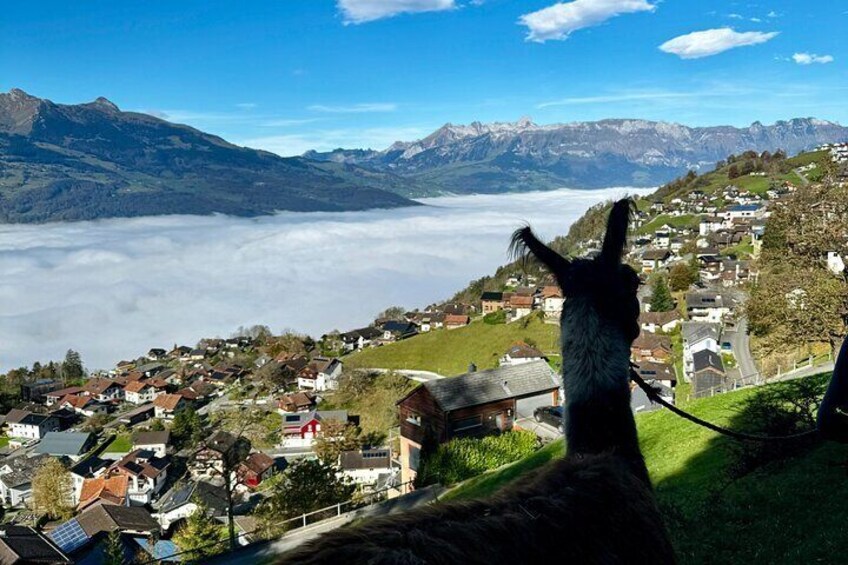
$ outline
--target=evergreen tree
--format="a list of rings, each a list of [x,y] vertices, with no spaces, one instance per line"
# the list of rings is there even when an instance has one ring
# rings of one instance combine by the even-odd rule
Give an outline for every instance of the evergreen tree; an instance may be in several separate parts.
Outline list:
[[[125,562],[125,557],[123,544],[119,531],[115,530],[108,535],[104,549],[104,565],[123,565]]]
[[[201,562],[205,559],[215,555],[226,549],[226,544],[214,542],[222,540],[221,529],[218,523],[208,515],[208,511],[204,504],[198,502],[196,510],[187,518],[183,526],[179,528],[173,537],[173,541],[182,552],[191,552],[185,555],[186,561],[195,562]]]
[[[193,446],[199,443],[202,436],[202,423],[199,416],[193,408],[188,407],[176,412],[171,429],[175,445],[180,449],[187,446]]]
[[[674,307],[674,302],[664,276],[660,275],[655,277],[652,288],[651,309],[652,312],[666,312],[672,310]]]
[[[65,359],[62,365],[62,375],[66,385],[77,384],[81,383],[85,376],[85,370],[79,353],[71,349],[69,349],[66,354]]]

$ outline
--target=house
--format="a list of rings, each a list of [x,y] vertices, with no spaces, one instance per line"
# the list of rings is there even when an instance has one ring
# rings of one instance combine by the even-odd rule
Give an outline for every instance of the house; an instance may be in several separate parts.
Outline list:
[[[316,404],[316,399],[314,393],[301,391],[299,392],[286,394],[281,397],[278,404],[278,412],[282,414],[287,413],[305,412],[313,409]]]
[[[723,218],[716,216],[704,216],[699,223],[699,235],[703,237],[722,229],[724,222]]]
[[[641,259],[642,269],[642,273],[650,273],[665,266],[671,256],[671,252],[667,249],[648,249],[642,253]]]
[[[276,469],[274,459],[264,453],[258,452],[253,452],[241,463],[237,472],[241,483],[251,488],[255,488],[264,480],[270,477]]]
[[[297,382],[298,387],[321,392],[328,390],[332,390],[336,388],[338,378],[341,374],[343,369],[343,364],[337,358],[315,357],[311,362],[298,373]]]
[[[165,457],[170,440],[170,430],[139,432],[134,435],[133,442],[133,450],[139,450],[150,451],[160,457]]]
[[[33,452],[37,454],[44,454],[61,457],[62,456],[68,457],[72,461],[77,462],[95,443],[95,438],[93,434],[82,432],[64,431],[66,432],[50,432],[46,433],[42,440],[36,447]]]
[[[449,330],[467,326],[470,320],[469,316],[461,314],[445,314],[444,319],[444,327]]]
[[[46,399],[46,394],[61,389],[63,386],[62,381],[50,379],[40,379],[33,382],[21,384],[21,397],[24,402],[44,403]]]
[[[69,564],[73,562],[50,538],[28,526],[5,524],[0,527],[0,562],[4,565],[29,565],[33,564],[48,565]]]
[[[395,470],[392,465],[390,449],[370,449],[354,451],[345,451],[340,454],[338,466],[340,470],[339,475],[347,478],[356,484],[365,487],[372,487],[377,484],[383,479],[394,476]]]
[[[483,292],[481,296],[481,307],[483,315],[502,310],[505,306],[505,304],[502,292]]]
[[[19,506],[28,501],[32,492],[31,481],[37,470],[50,456],[46,455],[37,455],[33,457],[21,456],[5,460],[0,467],[0,494],[4,506]]]
[[[138,405],[154,401],[155,397],[166,392],[163,386],[154,386],[153,382],[140,380],[128,383],[125,388],[125,400]]]
[[[315,410],[310,412],[290,413],[283,414],[281,446],[285,448],[311,448],[316,437],[321,434],[323,423],[332,420],[343,423],[349,422],[348,412],[344,410],[330,411]]]
[[[153,401],[154,413],[156,418],[171,420],[173,419],[177,411],[187,406],[187,402],[183,396],[175,394],[162,394],[157,396]]]
[[[98,378],[89,380],[83,387],[83,391],[96,400],[100,402],[110,402],[123,400],[124,396],[124,387],[114,380]]]
[[[78,395],[84,392],[83,388],[75,386],[73,387],[64,388],[48,392],[44,395],[45,403],[48,407],[53,405],[66,396],[71,395]]]
[[[417,335],[418,331],[416,325],[410,322],[390,320],[382,324],[381,328],[382,332],[382,341],[389,342],[399,341]]]
[[[671,340],[669,337],[652,333],[645,331],[641,331],[639,335],[631,344],[631,356],[635,362],[648,361],[661,362],[671,358],[672,350]]]
[[[398,402],[401,431],[401,462],[403,483],[414,479],[419,462],[423,444],[440,444],[457,437],[478,437],[512,429],[516,420],[533,416],[534,408],[559,404],[560,395],[558,378],[548,364],[542,360],[471,373],[454,377],[427,381],[412,391]]]
[[[95,455],[81,460],[70,468],[70,472],[72,477],[74,490],[73,495],[73,505],[78,504],[85,479],[101,477],[104,474],[112,462],[108,460],[101,459]]]
[[[652,333],[656,333],[658,331],[669,333],[682,322],[682,315],[675,309],[665,312],[641,312],[639,318],[639,323],[642,330]]]
[[[556,318],[561,315],[565,299],[560,288],[554,285],[544,286],[542,290],[542,304],[544,315],[548,318]]]
[[[706,396],[711,396],[717,393],[726,392],[728,385],[728,379],[720,356],[715,352],[708,350],[702,350],[693,354],[693,371],[691,380],[692,386],[692,396],[695,398]]]
[[[761,213],[761,206],[757,204],[743,204],[730,207],[725,213],[725,219],[732,221],[736,219],[760,217]]]
[[[656,231],[654,235],[654,242],[657,247],[662,248],[669,248],[670,244],[671,233],[665,229],[661,231]]]
[[[51,415],[39,414],[33,413],[25,410],[13,409],[6,415],[5,421],[8,427],[7,434],[10,438],[19,438],[25,440],[35,439],[40,440],[48,432],[60,430],[60,421]]]
[[[86,395],[81,395],[69,394],[53,404],[54,409],[67,411],[82,415],[86,417],[90,417],[96,414],[104,413],[108,410],[106,406],[96,401],[93,397]]]
[[[121,506],[109,504],[100,504],[87,509],[72,519],[53,530],[49,535],[60,547],[75,546],[74,549],[65,549],[70,552],[80,548],[92,542],[97,542],[110,533],[115,532],[145,536],[145,538],[158,537],[160,528],[158,524],[146,509],[138,506],[134,507]]]
[[[161,348],[151,348],[148,352],[146,358],[151,361],[155,361],[163,359],[167,356],[166,350]]]
[[[706,350],[711,351],[718,354],[720,350],[720,325],[698,322],[687,322],[682,325],[684,375],[690,380],[694,370],[694,354]]]
[[[125,413],[119,417],[119,422],[128,426],[132,426],[153,417],[155,414],[155,406],[151,403],[149,404],[145,404]]]
[[[658,383],[669,389],[673,389],[677,383],[677,378],[675,374],[674,368],[671,364],[648,361],[643,361],[636,364],[634,369],[641,378],[647,382],[652,383]]]
[[[160,457],[152,451],[136,449],[113,464],[106,473],[113,475],[125,475],[128,481],[127,496],[130,505],[145,505],[151,503],[156,494],[160,492],[167,479],[167,470],[171,461],[166,457]]]
[[[730,312],[730,308],[725,303],[723,296],[719,293],[712,291],[697,291],[687,293],[685,298],[688,317],[693,321],[716,323],[721,322],[724,316]]]
[[[129,486],[129,481],[126,475],[118,474],[110,476],[105,475],[95,478],[87,478],[83,481],[76,510],[81,511],[96,504],[109,504],[123,506],[129,506],[128,492]]]
[[[250,450],[250,443],[245,437],[235,436],[223,430],[219,430],[203,442],[203,447],[197,452],[191,465],[192,476],[218,476],[223,475],[225,468],[225,462],[230,461],[233,466],[236,461],[244,460],[248,455]]]
[[[509,307],[512,311],[512,318],[517,319],[528,315],[532,312],[534,304],[534,297],[531,295],[515,293],[510,298],[509,303]]]
[[[542,360],[546,359],[543,353],[537,349],[530,346],[523,342],[517,342],[511,346],[503,357],[499,361],[500,366],[508,366]]]
[[[189,481],[189,482],[177,485],[166,493],[154,506],[157,512],[153,515],[163,530],[168,530],[173,524],[190,516],[198,507],[198,502],[203,504],[211,516],[218,517],[226,515],[228,507],[226,490],[222,487],[213,485],[204,481]]]
[[[369,345],[376,339],[383,335],[381,331],[372,327],[367,327],[340,334],[344,350],[348,352],[356,350],[360,350]]]

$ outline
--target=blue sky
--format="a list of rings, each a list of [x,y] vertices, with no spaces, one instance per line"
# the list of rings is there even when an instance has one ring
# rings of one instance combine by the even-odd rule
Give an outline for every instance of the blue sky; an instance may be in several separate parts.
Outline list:
[[[704,2],[697,0],[404,0],[147,1],[71,1],[7,2],[0,24],[0,91],[16,87],[61,103],[77,103],[104,96],[126,109],[150,112],[215,133],[231,141],[290,155],[312,148],[324,150],[339,146],[383,148],[395,140],[420,138],[445,122],[512,121],[528,115],[539,124],[622,117],[668,120],[693,125],[768,123],[797,116],[811,116],[848,123],[848,38],[848,4],[842,0],[738,2]]]

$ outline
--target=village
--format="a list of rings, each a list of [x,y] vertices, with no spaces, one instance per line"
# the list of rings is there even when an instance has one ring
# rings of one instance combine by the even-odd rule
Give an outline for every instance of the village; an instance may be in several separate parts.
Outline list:
[[[31,378],[20,384],[20,401],[1,418],[6,433],[0,466],[0,492],[6,522],[23,526],[18,540],[64,563],[101,550],[118,533],[123,544],[155,561],[177,560],[182,548],[173,535],[200,510],[222,528],[231,523],[239,546],[264,539],[256,513],[297,461],[320,459],[358,505],[402,497],[414,491],[425,448],[463,437],[478,437],[525,429],[541,445],[560,437],[562,392],[554,358],[533,344],[517,341],[504,350],[495,367],[479,371],[471,358],[463,375],[441,375],[412,370],[400,373],[410,381],[410,391],[391,402],[398,423],[370,441],[356,439],[361,415],[332,401],[341,381],[356,382],[362,372],[346,369],[346,357],[373,348],[387,348],[432,332],[452,332],[476,323],[518,324],[532,315],[556,327],[566,299],[547,273],[513,272],[499,290],[482,291],[477,301],[443,303],[420,310],[387,312],[367,327],[327,334],[316,340],[303,336],[278,338],[263,329],[227,338],[204,338],[193,346],[154,347],[136,359],[120,361],[110,370],[82,373],[71,384],[65,371],[54,371],[53,378]],[[748,284],[757,280],[756,259],[760,251],[770,207],[798,189],[787,181],[758,194],[730,184],[710,195],[697,189],[681,197],[640,199],[626,260],[641,275],[641,332],[630,348],[635,370],[670,403],[684,393],[688,399],[720,394],[762,380],[748,345],[744,316],[740,315]],[[633,384],[631,408],[636,412],[660,410]],[[50,495],[38,491],[44,468],[64,480]],[[590,258],[599,252],[600,240],[581,240],[578,254]],[[826,258],[834,273],[846,267],[836,252]],[[826,147],[836,163],[845,158],[846,146]],[[55,505],[63,510],[45,518],[45,495]],[[215,552],[227,550],[225,539]]]

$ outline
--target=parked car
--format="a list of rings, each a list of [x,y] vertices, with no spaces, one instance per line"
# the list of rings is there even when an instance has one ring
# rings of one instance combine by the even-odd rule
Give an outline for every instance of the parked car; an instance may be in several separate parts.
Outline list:
[[[562,406],[547,406],[534,409],[534,417],[537,422],[545,423],[552,426],[557,429],[562,430],[564,429],[563,418],[563,410]]]

